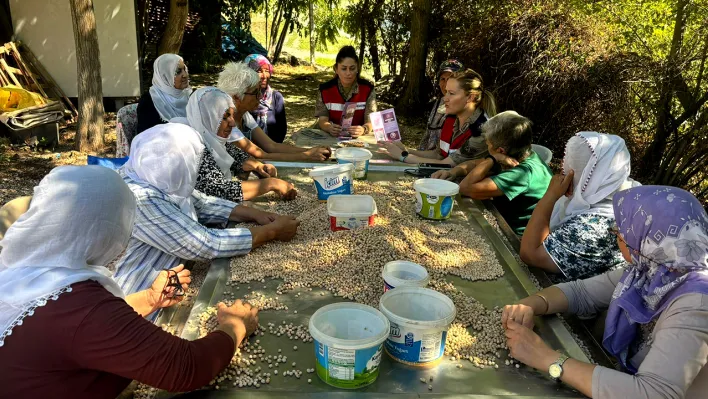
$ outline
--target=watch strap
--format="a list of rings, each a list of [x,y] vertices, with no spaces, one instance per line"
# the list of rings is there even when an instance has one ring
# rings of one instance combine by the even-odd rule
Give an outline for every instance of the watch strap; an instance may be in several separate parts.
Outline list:
[[[409,152],[404,150],[401,154],[400,159],[399,157],[400,162],[405,162],[405,160],[408,156],[409,154]]]
[[[557,377],[553,377],[551,374],[551,378],[557,381],[559,381],[562,376],[563,372],[563,365],[569,358],[570,357],[560,352],[559,356],[555,362],[551,364],[552,365],[548,368],[552,367],[554,365],[558,366],[561,370],[561,374]],[[550,370],[549,369],[549,374],[550,374]]]

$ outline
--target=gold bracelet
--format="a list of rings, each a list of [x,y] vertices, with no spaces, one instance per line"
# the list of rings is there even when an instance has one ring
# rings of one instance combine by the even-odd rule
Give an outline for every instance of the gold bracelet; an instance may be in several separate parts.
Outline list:
[[[550,307],[549,306],[549,302],[546,297],[542,295],[539,293],[535,293],[534,296],[538,296],[539,297],[545,302],[546,306],[546,308],[542,315],[544,315],[548,313]]]

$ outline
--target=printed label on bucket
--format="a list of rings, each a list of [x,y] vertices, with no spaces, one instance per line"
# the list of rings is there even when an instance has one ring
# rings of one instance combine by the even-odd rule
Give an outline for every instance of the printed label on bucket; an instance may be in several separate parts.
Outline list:
[[[319,201],[325,201],[330,195],[339,194],[352,194],[352,188],[351,181],[346,176],[342,177],[336,176],[337,177],[330,178],[324,177],[322,183],[317,180],[314,181],[318,196]]]
[[[330,226],[333,231],[348,230],[374,225],[375,216],[365,217],[338,217],[330,216]]]
[[[390,285],[389,283],[384,280],[384,292],[388,292],[387,291],[395,288],[395,287]]]
[[[355,350],[334,348],[323,344],[315,340],[316,370],[319,377],[325,382],[336,387],[345,388],[359,388],[370,384],[375,381],[378,375],[382,351],[382,346],[381,344],[371,348],[366,348]]]
[[[447,331],[441,331],[427,332],[423,330],[408,330],[392,322],[389,337],[384,343],[389,354],[396,359],[406,363],[417,364],[430,362],[438,359],[443,355]]]

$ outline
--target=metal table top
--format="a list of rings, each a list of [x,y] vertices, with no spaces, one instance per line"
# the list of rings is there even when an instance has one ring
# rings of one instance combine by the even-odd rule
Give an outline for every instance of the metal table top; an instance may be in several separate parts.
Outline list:
[[[550,380],[545,374],[523,366],[519,368],[504,365],[505,353],[497,370],[490,367],[483,369],[475,368],[469,361],[451,362],[447,356],[437,367],[430,369],[417,369],[397,363],[384,354],[379,377],[372,385],[353,391],[342,390],[327,385],[314,374],[304,373],[300,379],[280,375],[271,377],[271,383],[257,388],[237,388],[221,390],[201,390],[177,396],[181,398],[273,398],[280,397],[305,398],[376,398],[393,396],[400,397],[453,397],[478,398],[507,397],[540,398],[576,398],[584,396],[569,387]],[[496,280],[473,282],[449,275],[446,279],[462,291],[475,298],[487,307],[501,306],[511,303],[535,291],[534,285],[482,214],[482,203],[458,197],[455,215],[447,223],[463,223],[484,237],[495,250],[499,261],[505,270],[505,276]],[[208,306],[216,305],[226,290],[244,294],[255,290],[271,297],[280,281],[267,279],[265,283],[240,284],[237,289],[225,285],[230,275],[229,268],[230,259],[219,259],[213,262],[196,300],[182,335],[185,339],[197,339],[198,317]],[[280,301],[289,306],[289,311],[261,311],[260,324],[288,322],[307,325],[310,316],[321,306],[343,300],[319,288],[311,290],[301,289],[279,296]],[[257,337],[270,356],[280,349],[288,358],[288,363],[295,361],[299,370],[316,367],[313,344],[290,340],[285,336],[278,337],[267,333],[262,337]],[[536,330],[551,347],[563,350],[576,360],[588,361],[583,352],[560,320],[554,316],[536,320]],[[403,177],[403,167],[374,166],[369,170],[369,181],[396,180]],[[283,176],[296,174],[304,167],[311,167],[316,164],[275,163]],[[428,390],[428,383],[422,384],[419,379],[433,377],[433,390]],[[293,369],[281,364],[279,370]],[[298,187],[314,191],[314,187]],[[463,365],[462,369],[455,368],[458,363]],[[311,384],[306,383],[308,378],[313,380]],[[292,350],[295,344],[299,350]]]

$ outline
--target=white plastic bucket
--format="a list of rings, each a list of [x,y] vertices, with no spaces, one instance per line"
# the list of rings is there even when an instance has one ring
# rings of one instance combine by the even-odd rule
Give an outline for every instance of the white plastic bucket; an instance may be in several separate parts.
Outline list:
[[[361,148],[349,147],[337,149],[335,156],[339,164],[351,163],[355,166],[352,178],[361,180],[366,178],[369,166],[369,162],[373,155],[369,150]]]
[[[380,311],[390,320],[390,334],[384,345],[388,354],[396,361],[413,366],[428,367],[437,364],[443,356],[447,332],[456,315],[456,309],[452,300],[439,292],[427,288],[415,287],[401,287],[388,291],[380,298]]]
[[[354,168],[354,164],[339,164],[337,165],[325,166],[316,168],[310,171],[309,175],[313,178],[319,201],[326,201],[330,195],[337,194],[353,194],[352,175]]]
[[[354,389],[366,386],[374,382],[379,374],[379,366],[381,359],[383,343],[389,335],[390,325],[388,319],[380,312],[371,306],[349,302],[344,302],[327,305],[317,310],[310,319],[309,326],[309,331],[313,338],[316,361],[316,371],[318,375],[324,382],[337,388]]]
[[[366,195],[330,195],[327,201],[327,208],[330,219],[330,227],[332,231],[349,230],[362,227],[374,225],[377,212],[376,204],[372,196]]]
[[[382,276],[384,280],[384,292],[397,287],[411,286],[418,287],[426,287],[430,279],[428,272],[422,265],[408,261],[398,260],[386,263],[382,271]]]
[[[416,180],[413,186],[416,192],[416,210],[417,214],[427,219],[440,220],[448,219],[451,216],[454,202],[454,198],[459,192],[459,185],[449,181],[438,179],[426,178]]]

